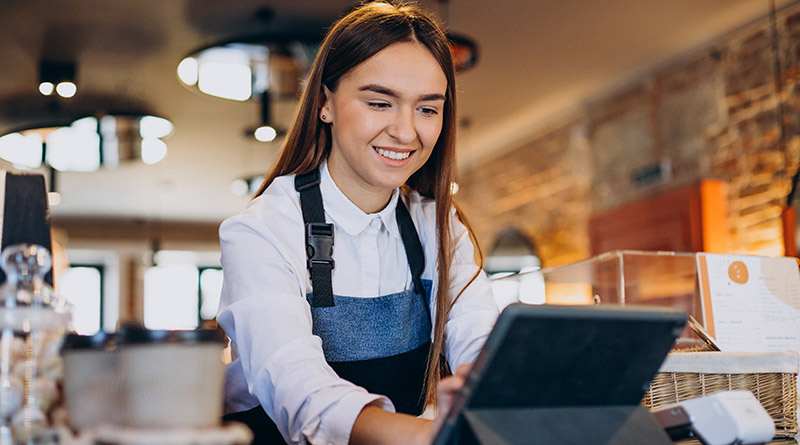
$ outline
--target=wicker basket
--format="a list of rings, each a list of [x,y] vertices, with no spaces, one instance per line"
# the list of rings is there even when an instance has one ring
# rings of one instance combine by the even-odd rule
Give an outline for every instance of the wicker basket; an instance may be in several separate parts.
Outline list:
[[[652,409],[722,391],[741,390],[750,390],[775,422],[776,432],[775,443],[796,443],[794,439],[798,432],[797,411],[797,390],[798,356],[795,352],[770,353],[683,352],[669,354],[645,395],[642,404]]]

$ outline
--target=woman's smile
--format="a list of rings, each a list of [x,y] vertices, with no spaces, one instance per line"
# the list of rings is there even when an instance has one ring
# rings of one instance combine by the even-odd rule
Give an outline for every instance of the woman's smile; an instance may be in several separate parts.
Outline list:
[[[413,153],[413,151],[407,151],[394,150],[390,148],[385,148],[373,146],[373,148],[381,157],[387,158],[391,160],[400,161],[408,159]]]

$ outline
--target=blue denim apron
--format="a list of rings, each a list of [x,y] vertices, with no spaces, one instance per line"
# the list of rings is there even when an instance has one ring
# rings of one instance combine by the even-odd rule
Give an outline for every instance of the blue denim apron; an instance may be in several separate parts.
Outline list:
[[[311,308],[313,334],[321,337],[325,360],[340,377],[364,388],[371,393],[385,395],[394,403],[397,412],[419,416],[424,409],[426,392],[425,379],[432,327],[429,310],[432,284],[430,280],[421,280],[420,276],[424,266],[424,258],[416,229],[402,201],[398,197],[398,223],[410,264],[414,286],[402,292],[370,298],[333,295],[330,283],[330,273],[333,266],[330,252],[323,252],[328,262],[320,275],[311,270],[313,252],[309,253],[309,267],[316,296],[312,292],[306,296]],[[224,416],[224,420],[240,421],[248,425],[254,432],[254,444],[283,444],[283,439],[275,425],[260,405],[249,410]],[[319,188],[319,172],[297,176],[298,189],[301,193],[301,202],[308,231],[309,222],[325,225]],[[330,245],[324,244],[326,250],[332,247],[332,226]],[[307,236],[307,251],[312,245]]]
[[[431,325],[422,299],[412,288],[403,292],[372,298],[334,296],[335,305],[328,307],[312,307],[313,333],[321,337],[326,360],[340,377],[365,388],[372,393],[386,395],[393,403],[397,411],[417,416],[424,410],[426,389],[424,382],[430,345]],[[248,425],[254,432],[254,444],[277,444],[285,443],[276,426],[260,405],[248,411],[226,415],[225,420],[239,421]],[[422,280],[429,300],[431,284],[429,280]],[[307,297],[311,303],[311,293]]]

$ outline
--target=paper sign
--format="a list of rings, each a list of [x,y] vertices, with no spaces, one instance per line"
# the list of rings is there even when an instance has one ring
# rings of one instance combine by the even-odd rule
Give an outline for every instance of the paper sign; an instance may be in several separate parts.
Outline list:
[[[788,257],[767,257],[736,255],[724,255],[699,253],[697,257],[698,277],[700,288],[704,326],[711,336],[715,338],[723,351],[754,352],[771,352],[791,350],[800,352],[800,275],[797,259]]]

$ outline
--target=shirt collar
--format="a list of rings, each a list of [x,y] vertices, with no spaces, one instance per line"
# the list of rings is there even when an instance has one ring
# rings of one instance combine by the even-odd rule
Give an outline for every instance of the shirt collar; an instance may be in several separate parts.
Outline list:
[[[393,190],[390,200],[384,209],[374,214],[367,214],[359,208],[340,190],[331,177],[327,165],[324,160],[320,167],[320,188],[323,198],[326,213],[330,219],[351,236],[356,236],[367,228],[370,222],[377,216],[393,237],[400,237],[395,215],[397,202],[399,198],[399,189]]]

